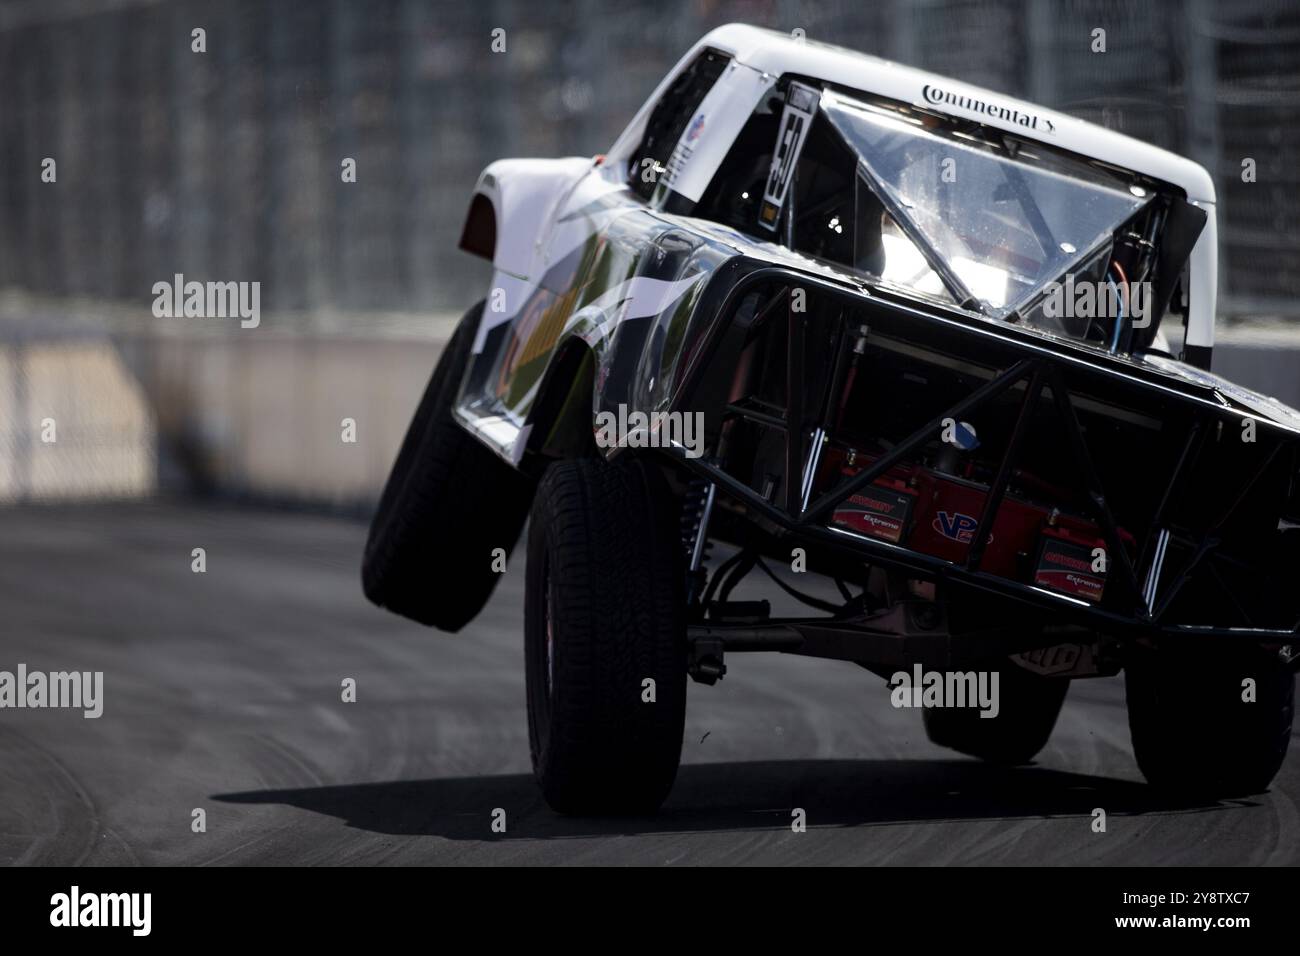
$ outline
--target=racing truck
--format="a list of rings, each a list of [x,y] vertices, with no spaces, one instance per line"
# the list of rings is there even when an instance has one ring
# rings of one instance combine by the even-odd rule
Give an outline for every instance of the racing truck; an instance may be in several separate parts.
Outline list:
[[[1006,766],[1030,762],[1048,740],[1071,680],[1124,674],[1133,753],[1148,784],[1183,795],[1236,796],[1265,791],[1284,759],[1292,727],[1300,609],[1300,413],[1214,374],[1216,230],[1214,182],[1199,164],[1092,124],[1003,95],[821,43],[737,24],[710,31],[672,69],[607,153],[593,158],[503,159],[485,168],[469,201],[460,247],[491,262],[491,285],[451,335],[412,420],[372,519],[361,575],[370,601],[433,628],[455,633],[484,608],[526,523],[524,662],[531,761],[545,801],[561,814],[651,813],[669,795],[680,759],[688,679],[713,685],[741,653],[779,652],[851,662],[892,683],[899,673],[996,676],[997,708],[921,706],[925,731],[935,744]],[[806,612],[776,615],[769,600],[734,600],[736,586],[751,573],[767,573]]]

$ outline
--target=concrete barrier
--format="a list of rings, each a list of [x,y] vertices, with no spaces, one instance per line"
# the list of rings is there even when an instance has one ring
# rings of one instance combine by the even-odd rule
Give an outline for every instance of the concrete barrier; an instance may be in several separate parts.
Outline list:
[[[455,315],[411,316],[388,322],[373,316],[344,316],[327,328],[304,328],[270,319],[254,330],[180,322],[162,325],[133,311],[128,320],[106,322],[116,349],[107,342],[0,345],[0,468],[0,499],[149,493],[154,490],[199,490],[312,505],[364,505],[377,497],[417,403],[455,323]],[[1300,326],[1226,327],[1215,353],[1215,372],[1300,408]],[[48,415],[58,420],[58,445],[40,444],[39,422]],[[38,317],[42,328],[56,324],[53,314]]]
[[[186,477],[202,489],[237,495],[336,505],[364,503],[377,497],[423,390],[455,323],[446,317],[431,323],[433,331],[419,337],[364,338],[355,336],[234,333],[210,337],[141,335],[119,336],[119,345],[157,412],[159,431]]]
[[[366,502],[377,496],[421,394],[455,322],[448,316],[436,322],[440,332],[419,338],[365,338],[307,335],[271,337],[235,334],[200,343],[190,339],[149,337],[124,344],[127,353],[140,352],[132,361],[154,402],[162,435],[187,449],[205,484],[233,493],[334,504]],[[1300,408],[1300,329],[1287,329],[1284,334],[1229,334],[1215,352],[1215,372]],[[342,421],[347,417],[356,422],[356,442],[342,441]]]
[[[0,502],[136,497],[153,493],[156,485],[156,426],[145,394],[110,340],[104,339],[18,340],[0,344]]]

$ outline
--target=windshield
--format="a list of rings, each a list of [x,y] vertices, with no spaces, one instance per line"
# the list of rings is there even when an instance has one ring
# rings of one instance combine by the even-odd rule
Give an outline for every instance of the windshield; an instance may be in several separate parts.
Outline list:
[[[868,209],[873,222],[857,222],[858,230],[878,231],[885,222],[883,275],[931,292],[939,278],[920,261],[917,247],[927,248],[939,261],[932,263],[958,298],[974,297],[990,315],[1004,316],[1025,303],[1046,284],[1065,274],[1147,202],[1117,182],[1102,181],[1087,165],[1050,158],[1055,168],[1018,158],[974,138],[938,132],[936,120],[906,116],[827,92],[820,101],[825,116],[858,156],[860,167],[898,224],[890,228],[890,218]],[[906,264],[889,261],[889,246],[905,251]]]

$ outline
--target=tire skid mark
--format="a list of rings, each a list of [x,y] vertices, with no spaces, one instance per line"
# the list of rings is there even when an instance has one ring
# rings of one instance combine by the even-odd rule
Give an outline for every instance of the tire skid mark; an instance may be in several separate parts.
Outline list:
[[[1300,844],[1300,813],[1293,799],[1275,782],[1271,795],[1272,804],[1277,825],[1274,843],[1261,865],[1272,866],[1282,866],[1295,865],[1296,846]]]
[[[9,777],[15,766],[22,767],[25,753],[30,770],[29,777],[16,791],[42,795],[46,806],[53,815],[56,825],[52,835],[35,834],[33,842],[14,865],[48,865],[81,866],[96,849],[101,824],[99,812],[88,791],[66,765],[46,747],[10,726],[0,729],[0,734],[8,736],[13,743],[0,749],[6,753],[4,774]],[[65,855],[65,850],[73,845],[77,848],[69,855]],[[12,755],[14,749],[19,751],[16,761]],[[53,780],[54,787],[46,786]]]
[[[325,781],[318,769],[288,745],[267,734],[244,735],[242,742],[252,751],[246,762],[257,774],[258,789],[282,789],[323,786]],[[249,838],[195,862],[205,866],[221,864],[248,848],[263,845],[274,847],[280,838],[296,831],[301,825],[294,815],[274,814],[268,807],[254,812],[255,821],[249,825],[256,826],[256,820],[286,816],[284,822],[256,833]],[[233,813],[240,804],[223,804],[223,814]]]

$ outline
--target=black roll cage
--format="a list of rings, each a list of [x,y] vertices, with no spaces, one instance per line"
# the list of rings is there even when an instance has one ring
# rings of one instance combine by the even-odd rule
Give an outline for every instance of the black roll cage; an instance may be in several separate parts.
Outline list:
[[[765,283],[777,289],[760,312],[774,316],[783,299],[786,303],[786,407],[781,415],[731,402],[722,416],[746,418],[783,431],[786,476],[799,476],[812,467],[810,437],[822,424],[807,407],[805,351],[808,313],[794,310],[792,290],[799,288],[835,299],[849,307],[879,306],[905,317],[919,329],[960,329],[1013,358],[992,379],[937,415],[849,480],[809,501],[801,480],[785,480],[777,501],[769,499],[707,458],[688,458],[680,448],[671,449],[685,466],[758,515],[794,535],[865,561],[1060,614],[1067,620],[1109,634],[1135,636],[1170,634],[1237,637],[1259,641],[1290,641],[1300,635],[1300,617],[1292,627],[1228,627],[1174,622],[1168,613],[1194,572],[1213,556],[1220,543],[1218,534],[1285,450],[1295,461],[1300,437],[1291,430],[1226,404],[1216,391],[1101,352],[1006,323],[940,309],[927,311],[864,288],[853,289],[792,269],[750,261],[751,270],[730,281],[703,342],[686,370],[674,406],[687,407],[742,299]],[[965,561],[957,563],[826,524],[825,515],[934,438],[946,418],[961,419],[1022,384],[1024,390],[1012,434],[1002,453]],[[981,566],[988,535],[1004,499],[1031,412],[1045,400],[1054,406],[1092,511],[1105,540],[1111,571],[1103,600],[1096,604],[986,572]],[[1184,441],[1157,508],[1131,557],[1123,541],[1082,429],[1066,379],[1068,373],[1110,377],[1186,402],[1200,414]],[[1139,581],[1139,572],[1159,549],[1159,530],[1166,509],[1210,433],[1226,419],[1252,418],[1276,440],[1262,465],[1236,493],[1227,509],[1193,545],[1193,557],[1167,581]],[[755,645],[781,644],[776,634],[784,623],[806,628],[826,625],[825,618],[770,622],[778,631],[742,629]],[[840,330],[841,355],[847,330]]]

